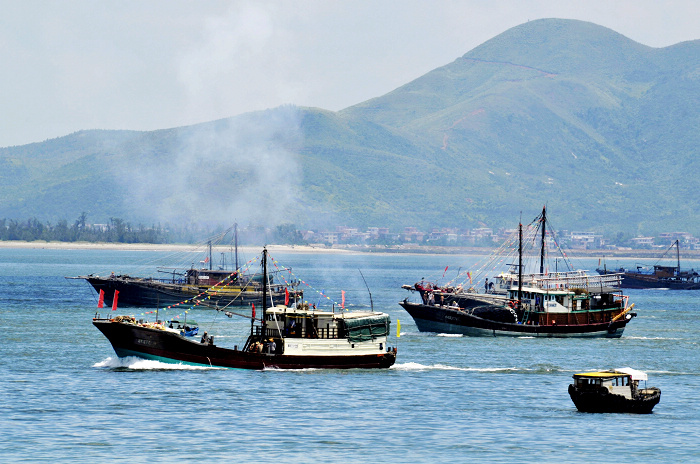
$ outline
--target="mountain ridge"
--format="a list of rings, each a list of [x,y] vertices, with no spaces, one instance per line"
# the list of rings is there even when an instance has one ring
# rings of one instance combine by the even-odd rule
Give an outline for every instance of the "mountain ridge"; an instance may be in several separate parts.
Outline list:
[[[82,131],[40,143],[0,149],[0,216],[55,218],[57,210],[71,218],[86,210],[92,218],[118,216],[143,220],[196,220],[292,222],[305,227],[332,227],[339,225],[394,227],[464,227],[513,225],[521,211],[538,210],[544,204],[568,227],[613,232],[650,233],[662,226],[697,232],[699,153],[700,40],[659,48],[647,47],[599,25],[573,20],[545,19],[528,22],[507,30],[454,60],[388,93],[336,112],[290,105],[190,126],[156,131]]]

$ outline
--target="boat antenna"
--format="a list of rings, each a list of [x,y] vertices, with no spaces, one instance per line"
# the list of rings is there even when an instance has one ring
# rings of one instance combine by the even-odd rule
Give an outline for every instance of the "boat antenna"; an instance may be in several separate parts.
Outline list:
[[[677,254],[677,276],[680,277],[681,273],[680,265],[679,246],[679,241],[680,240],[676,239],[675,243]]]
[[[371,308],[372,311],[374,311],[373,306],[373,302],[371,292],[362,272],[359,268],[358,270],[360,273],[368,291],[370,300]]]
[[[212,270],[212,241],[210,240],[208,240],[208,244],[209,256],[209,270]]]

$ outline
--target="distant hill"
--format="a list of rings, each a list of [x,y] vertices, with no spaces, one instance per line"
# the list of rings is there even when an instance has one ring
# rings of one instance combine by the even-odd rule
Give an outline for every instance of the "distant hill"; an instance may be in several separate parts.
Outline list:
[[[555,227],[613,232],[649,233],[677,230],[699,233],[700,185],[700,40],[658,49],[647,47],[605,28],[582,21],[547,19],[532,21],[506,31],[455,60],[387,94],[337,112],[288,106],[197,125],[153,132],[85,131],[40,143],[0,149],[0,217],[77,218],[83,210],[93,222],[115,217],[144,222],[193,220],[229,223],[235,220],[272,225],[287,222],[310,227],[356,226],[479,227],[515,226],[521,214],[528,220],[546,203]]]

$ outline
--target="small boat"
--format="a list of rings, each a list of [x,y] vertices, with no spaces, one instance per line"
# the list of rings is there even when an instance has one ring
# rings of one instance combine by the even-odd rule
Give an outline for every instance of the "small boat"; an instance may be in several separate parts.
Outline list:
[[[420,299],[417,303],[406,299],[399,303],[412,317],[420,331],[478,336],[593,337],[620,338],[627,324],[636,314],[631,311],[634,307],[620,289],[620,274],[597,275],[580,270],[555,271],[551,273],[545,265],[546,211],[543,207],[542,213],[528,226],[532,232],[527,241],[533,244],[535,236],[541,236],[541,247],[537,252],[539,268],[526,273],[523,258],[523,227],[521,222],[518,231],[518,263],[510,265],[511,271],[499,275],[497,279],[499,283],[496,291],[487,286],[488,292],[478,294],[472,287],[465,291],[463,286],[440,286],[423,282],[417,283],[413,286],[403,285],[406,290],[419,293]]]
[[[658,260],[661,260],[674,246],[676,250],[676,266],[654,264],[652,267],[642,266],[637,266],[634,270],[621,268],[612,273],[622,273],[622,288],[642,289],[661,288],[675,290],[700,290],[700,273],[692,269],[685,271],[681,270],[680,259],[679,242],[677,239]],[[606,274],[612,272],[605,267],[597,269],[597,273]]]
[[[628,368],[573,374],[574,383],[569,385],[568,390],[571,398],[578,410],[582,412],[601,413],[627,413],[650,414],[655,405],[659,403],[661,393],[659,388],[653,387],[646,387],[647,374],[638,370]],[[645,382],[645,388],[638,387],[640,380]]]
[[[118,357],[132,356],[164,362],[246,369],[365,368],[388,368],[394,364],[397,350],[388,346],[387,342],[390,326],[390,317],[385,313],[370,311],[322,311],[304,304],[288,306],[282,303],[268,308],[269,295],[267,291],[267,249],[262,252],[263,271],[261,307],[262,312],[257,319],[254,306],[252,310],[250,335],[241,347],[225,348],[214,343],[214,336],[205,332],[200,339],[192,339],[181,329],[157,322],[146,322],[131,316],[120,316],[112,318],[93,317],[93,324],[107,337]],[[232,317],[232,312],[226,311],[226,315]]]

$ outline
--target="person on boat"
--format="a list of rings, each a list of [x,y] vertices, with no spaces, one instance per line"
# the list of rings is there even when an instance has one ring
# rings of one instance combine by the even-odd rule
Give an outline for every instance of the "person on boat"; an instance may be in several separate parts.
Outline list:
[[[258,340],[250,345],[249,351],[255,353],[261,353],[262,349],[262,342],[261,344]]]
[[[485,280],[485,285],[484,283],[485,289],[485,293],[489,293],[489,281],[487,277]]]
[[[271,337],[268,341],[267,346],[267,352],[270,354],[274,354],[276,351],[276,344],[272,338]]]

